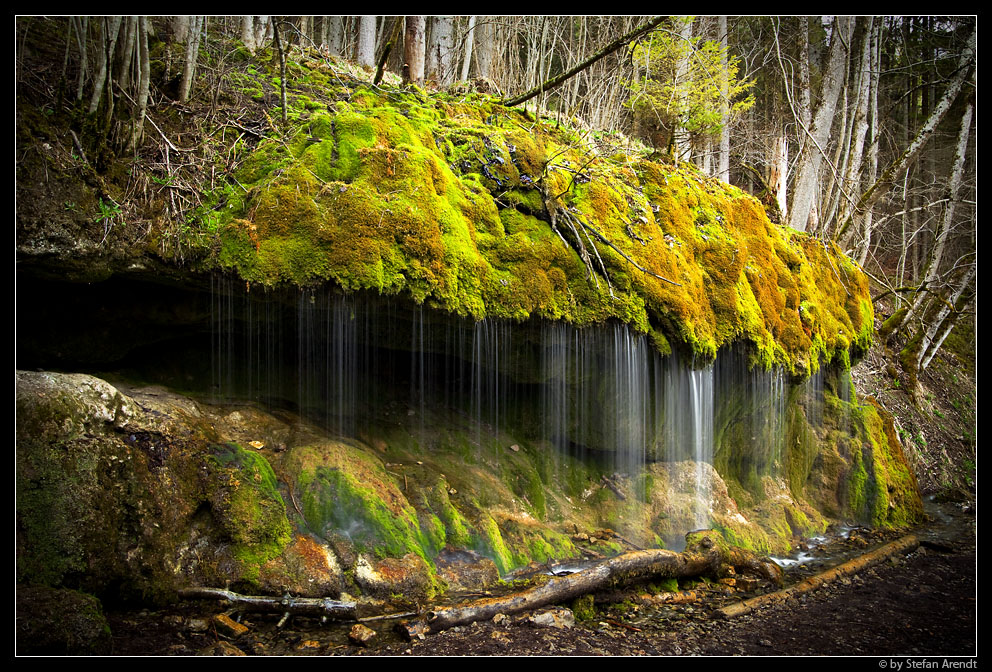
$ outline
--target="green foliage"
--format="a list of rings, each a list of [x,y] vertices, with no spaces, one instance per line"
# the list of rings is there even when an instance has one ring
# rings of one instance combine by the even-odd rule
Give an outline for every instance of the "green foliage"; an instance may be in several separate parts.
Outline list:
[[[102,223],[105,227],[109,227],[116,223],[118,219],[122,217],[121,205],[109,199],[106,203],[101,196],[98,201],[98,212],[93,221],[97,223]],[[68,203],[66,209],[69,209]]]
[[[668,131],[670,137],[685,133],[692,135],[715,135],[723,128],[722,107],[725,102],[731,119],[755,105],[754,94],[747,93],[754,82],[738,79],[738,58],[729,56],[727,48],[716,41],[694,37],[686,39],[670,31],[655,31],[649,40],[639,42],[633,47],[632,56],[639,75],[627,84],[631,94],[625,104],[648,126],[657,126]],[[675,21],[691,21],[691,17],[680,17]]]

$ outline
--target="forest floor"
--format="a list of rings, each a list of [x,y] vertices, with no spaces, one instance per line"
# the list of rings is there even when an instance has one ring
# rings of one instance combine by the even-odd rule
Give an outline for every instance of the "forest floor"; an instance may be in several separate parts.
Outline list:
[[[321,625],[314,619],[297,618],[278,629],[278,616],[247,615],[242,622],[247,632],[228,639],[206,624],[223,608],[212,603],[186,603],[170,610],[108,613],[116,655],[191,655],[195,654],[433,656],[575,656],[598,655],[647,656],[806,656],[810,655],[863,656],[967,656],[976,654],[976,520],[969,504],[928,502],[929,522],[916,531],[922,546],[906,556],[894,556],[863,572],[834,581],[817,590],[730,620],[715,618],[714,609],[741,598],[720,584],[700,583],[692,588],[699,598],[691,603],[657,605],[636,588],[597,595],[596,614],[568,629],[533,624],[528,615],[458,627],[406,643],[390,631],[388,623],[370,624],[379,632],[367,648],[348,643],[349,625]],[[838,540],[822,553],[831,556],[787,576],[792,582],[837,560],[857,544],[866,549],[888,539],[886,535],[866,531]]]

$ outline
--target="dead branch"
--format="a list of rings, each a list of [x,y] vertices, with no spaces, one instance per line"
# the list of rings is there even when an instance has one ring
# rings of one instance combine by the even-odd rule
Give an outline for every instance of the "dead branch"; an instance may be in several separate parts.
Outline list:
[[[288,594],[282,597],[250,596],[223,589],[197,587],[180,590],[179,596],[184,599],[217,599],[226,601],[238,608],[255,612],[288,614],[320,617],[337,620],[356,620],[356,603],[340,601],[327,598],[311,598],[293,597]]]
[[[536,87],[521,95],[503,102],[508,108],[526,101],[542,93],[550,90],[560,85],[575,75],[588,68],[596,62],[658,26],[658,25],[668,17],[660,16],[642,25],[611,43],[592,56],[570,70],[540,84]]]
[[[727,619],[751,612],[758,607],[783,601],[796,595],[808,592],[834,580],[872,566],[885,559],[898,553],[905,554],[914,551],[920,542],[914,535],[908,535],[900,539],[805,580],[788,588],[763,595],[717,610],[715,615]]]

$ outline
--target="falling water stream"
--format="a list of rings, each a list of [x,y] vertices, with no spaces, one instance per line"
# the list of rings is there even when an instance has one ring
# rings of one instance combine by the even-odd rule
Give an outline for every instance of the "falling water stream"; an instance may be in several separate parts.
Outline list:
[[[224,399],[247,398],[269,405],[288,407],[339,435],[352,436],[382,421],[403,422],[421,444],[431,440],[432,414],[444,408],[468,418],[478,447],[496,443],[507,430],[521,431],[554,447],[558,454],[597,459],[617,478],[635,480],[651,462],[694,463],[696,489],[693,519],[697,528],[710,526],[712,465],[736,459],[735,468],[760,472],[780,459],[785,425],[786,380],[783,371],[752,368],[743,346],[722,350],[714,362],[700,365],[676,352],[662,357],[646,337],[619,323],[581,328],[562,323],[532,322],[512,326],[509,321],[457,319],[402,300],[369,295],[347,295],[330,290],[300,290],[293,299],[284,292],[246,292],[242,285],[215,278],[212,292],[214,394]],[[807,413],[812,422],[822,422],[823,378],[817,373],[805,385]],[[734,443],[733,458],[714,453]]]

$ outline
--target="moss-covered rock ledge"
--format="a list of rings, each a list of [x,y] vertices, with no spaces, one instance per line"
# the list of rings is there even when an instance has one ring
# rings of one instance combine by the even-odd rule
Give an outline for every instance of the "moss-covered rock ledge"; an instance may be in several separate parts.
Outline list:
[[[348,290],[368,289],[387,294],[406,294],[418,302],[463,316],[523,319],[536,316],[582,325],[616,319],[650,335],[663,353],[674,339],[709,360],[720,347],[740,339],[754,343],[761,364],[785,366],[798,375],[819,368],[819,362],[862,352],[870,342],[873,314],[865,276],[838,250],[770,223],[759,201],[736,188],[703,176],[691,166],[677,168],[649,161],[617,140],[502,106],[481,94],[427,96],[418,90],[383,89],[331,79],[321,63],[303,60],[291,70],[289,124],[272,127],[199,213],[202,225],[220,238],[211,262],[251,283],[311,285],[331,281]]]

